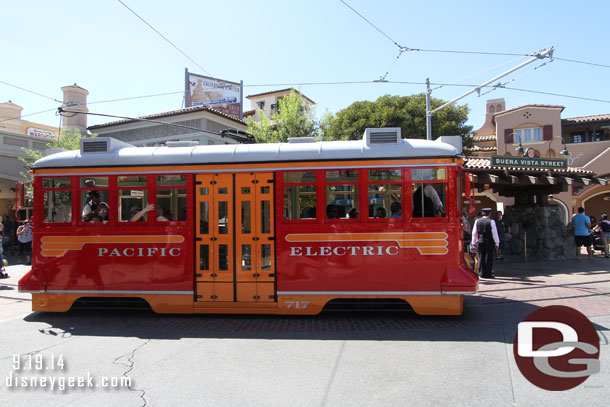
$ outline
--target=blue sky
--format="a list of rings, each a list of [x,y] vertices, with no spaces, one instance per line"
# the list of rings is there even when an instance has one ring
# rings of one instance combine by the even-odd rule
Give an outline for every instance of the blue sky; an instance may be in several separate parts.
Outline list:
[[[409,51],[399,55],[399,46],[418,49],[528,54],[554,45],[554,57],[600,64],[606,67],[556,60],[535,70],[536,62],[502,80],[515,79],[506,86],[522,90],[500,89],[479,97],[475,93],[457,103],[470,107],[469,124],[476,129],[483,124],[486,99],[505,98],[507,109],[530,103],[566,106],[562,118],[610,113],[610,54],[608,50],[608,21],[610,1],[530,1],[493,2],[344,0],[384,33],[380,33],[339,0],[188,1],[122,0],[127,5],[196,62],[191,62],[116,0],[82,1],[77,0],[35,1],[3,3],[0,31],[3,58],[0,74],[0,102],[11,100],[24,108],[23,119],[56,126],[60,123],[54,112],[30,115],[57,108],[62,97],[60,87],[75,83],[89,90],[89,111],[124,116],[138,116],[181,108],[184,88],[184,70],[238,82],[243,79],[245,95],[294,86],[316,102],[318,118],[328,109],[333,114],[359,100],[373,100],[384,94],[405,96],[423,92],[426,77],[435,83],[480,84],[524,61],[526,57]],[[470,88],[446,86],[433,91],[432,96],[450,101]],[[110,119],[90,116],[88,125],[103,123]],[[108,101],[164,93],[169,95],[109,102]],[[540,92],[600,100],[595,101],[533,93]],[[371,83],[388,72],[387,83]],[[340,82],[371,82],[354,84],[327,84]],[[7,84],[41,94],[35,95]]]

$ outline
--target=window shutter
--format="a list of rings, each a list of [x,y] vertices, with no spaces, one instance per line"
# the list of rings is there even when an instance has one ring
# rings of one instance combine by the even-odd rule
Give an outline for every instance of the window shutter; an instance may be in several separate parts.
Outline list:
[[[547,141],[552,140],[553,136],[553,126],[551,125],[544,125],[542,130],[543,134],[543,140]]]
[[[512,128],[508,128],[504,130],[504,134],[505,144],[512,144],[514,139],[513,129]]]

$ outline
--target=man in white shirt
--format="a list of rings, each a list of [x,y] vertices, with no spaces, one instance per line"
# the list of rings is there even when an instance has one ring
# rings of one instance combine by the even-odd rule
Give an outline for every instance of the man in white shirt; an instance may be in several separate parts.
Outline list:
[[[500,242],[495,222],[489,218],[491,212],[491,208],[484,208],[482,211],[483,216],[475,222],[472,232],[472,240],[471,245],[477,247],[478,265],[478,273],[481,278],[494,278],[493,271],[493,260],[495,257],[496,250],[499,246]]]
[[[433,184],[427,184],[424,189],[424,195],[432,200],[434,207],[435,211],[437,211],[442,214],[444,213],[444,207],[442,202],[436,190],[432,185]]]

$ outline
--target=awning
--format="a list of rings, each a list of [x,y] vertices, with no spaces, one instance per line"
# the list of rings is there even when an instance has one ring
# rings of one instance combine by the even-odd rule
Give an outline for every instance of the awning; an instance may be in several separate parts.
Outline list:
[[[475,175],[475,185],[480,188],[484,186],[506,196],[513,196],[524,193],[524,188],[531,194],[554,194],[568,190],[568,186],[587,186],[595,184],[608,186],[608,179],[598,177],[591,171],[576,167],[546,169],[522,167],[492,167],[490,158],[482,157],[465,157],[464,170]]]

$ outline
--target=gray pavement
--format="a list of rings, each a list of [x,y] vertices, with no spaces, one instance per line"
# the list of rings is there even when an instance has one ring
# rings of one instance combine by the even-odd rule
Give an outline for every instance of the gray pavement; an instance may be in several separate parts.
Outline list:
[[[10,279],[0,281],[0,405],[91,406],[113,405],[132,406],[203,405],[236,406],[362,406],[366,405],[539,406],[561,406],[566,405],[607,406],[610,401],[610,261],[601,258],[541,263],[501,263],[496,266],[497,279],[481,281],[479,294],[466,298],[464,315],[457,317],[422,317],[406,312],[326,312],[315,317],[192,315],[157,315],[150,312],[120,311],[81,311],[58,314],[30,312],[29,295],[16,293],[17,278],[27,271],[27,266],[9,266]],[[575,307],[589,317],[595,325],[601,340],[601,372],[590,377],[584,384],[566,392],[548,392],[531,385],[516,368],[512,349],[517,323],[534,310],[551,303]],[[75,378],[88,376],[96,380],[98,387],[71,388],[60,391],[39,386],[34,388],[15,387],[16,377]],[[132,379],[130,386],[101,387],[101,381],[126,378]],[[42,370],[24,367],[28,358],[38,356],[43,363]],[[65,362],[64,369],[51,369],[51,362],[61,356]],[[21,362],[21,370],[14,369],[15,355]],[[14,380],[12,387],[6,388],[10,379]]]

